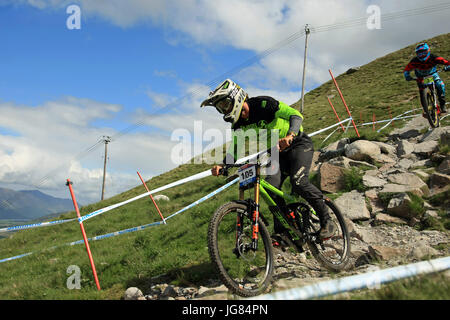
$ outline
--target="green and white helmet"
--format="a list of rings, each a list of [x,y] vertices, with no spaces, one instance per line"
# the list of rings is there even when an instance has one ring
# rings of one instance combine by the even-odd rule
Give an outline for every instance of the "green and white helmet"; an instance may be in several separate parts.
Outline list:
[[[230,79],[226,79],[213,91],[209,95],[207,99],[202,102],[201,107],[208,106],[213,106],[222,114],[224,114],[223,119],[228,122],[235,124],[238,120],[240,116],[243,105],[245,100],[248,96],[246,92],[238,85]]]

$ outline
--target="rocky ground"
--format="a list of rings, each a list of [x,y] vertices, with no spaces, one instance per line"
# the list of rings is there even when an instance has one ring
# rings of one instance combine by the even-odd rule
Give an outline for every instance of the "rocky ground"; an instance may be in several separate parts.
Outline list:
[[[349,270],[336,274],[331,274],[322,268],[308,252],[295,253],[290,250],[282,251],[276,248],[275,256],[276,261],[273,290],[284,290],[289,288],[298,287],[334,278],[357,274],[414,262],[429,258],[448,256],[450,239],[448,229],[424,228],[431,225],[430,221],[438,221],[450,217],[450,208],[427,201],[432,196],[442,194],[447,195],[450,188],[450,156],[438,151],[441,145],[450,145],[450,127],[442,127],[432,130],[427,130],[429,124],[421,117],[415,117],[401,129],[393,131],[385,142],[359,140],[351,143],[345,138],[316,153],[313,171],[317,173],[321,189],[330,194],[340,194],[334,201],[345,214],[351,237],[351,264]],[[208,285],[197,287],[178,287],[166,284],[163,276],[154,278],[150,292],[142,292],[137,288],[128,288],[123,298],[140,300],[237,299],[218,279],[211,279]],[[345,185],[344,172],[352,168],[359,168],[362,176],[362,190],[343,191]],[[417,199],[414,195],[421,199],[417,209]]]

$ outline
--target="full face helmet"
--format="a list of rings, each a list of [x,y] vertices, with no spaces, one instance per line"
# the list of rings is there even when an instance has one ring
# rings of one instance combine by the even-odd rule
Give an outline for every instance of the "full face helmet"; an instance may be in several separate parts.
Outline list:
[[[415,50],[417,57],[420,61],[425,61],[429,58],[430,54],[430,48],[427,43],[422,43],[418,45]]]
[[[208,106],[214,106],[218,112],[224,115],[223,118],[226,121],[235,124],[238,120],[240,116],[245,99],[248,97],[247,93],[238,85],[230,79],[226,79],[213,91],[209,95],[207,99],[202,102],[201,107]]]

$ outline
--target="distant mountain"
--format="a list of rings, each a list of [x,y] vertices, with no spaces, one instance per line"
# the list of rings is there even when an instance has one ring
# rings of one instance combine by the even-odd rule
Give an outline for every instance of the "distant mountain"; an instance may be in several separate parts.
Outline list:
[[[72,200],[52,197],[37,190],[30,190],[16,191],[4,188],[0,188],[0,220],[7,219],[27,219],[31,220],[57,213],[61,213],[73,210],[73,205]]]

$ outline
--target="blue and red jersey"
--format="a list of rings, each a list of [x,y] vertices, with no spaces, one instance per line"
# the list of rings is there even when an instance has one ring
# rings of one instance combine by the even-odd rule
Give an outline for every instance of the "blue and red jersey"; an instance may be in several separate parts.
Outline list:
[[[443,65],[450,65],[450,62],[445,59],[441,57],[430,54],[430,57],[425,61],[421,61],[416,57],[411,60],[405,68],[404,71],[405,77],[410,76],[410,71],[414,70],[417,77],[420,78],[431,75],[435,74],[437,71],[436,66],[440,64]]]

